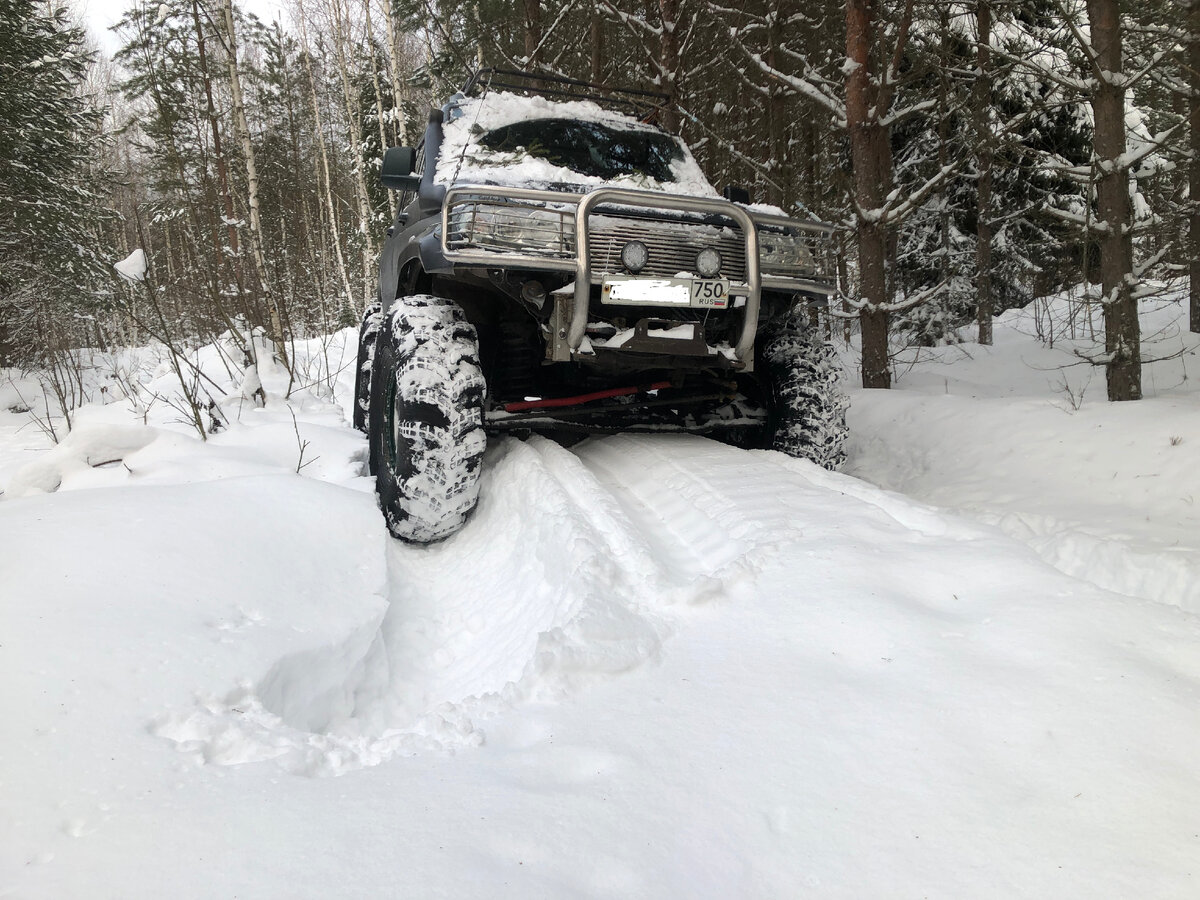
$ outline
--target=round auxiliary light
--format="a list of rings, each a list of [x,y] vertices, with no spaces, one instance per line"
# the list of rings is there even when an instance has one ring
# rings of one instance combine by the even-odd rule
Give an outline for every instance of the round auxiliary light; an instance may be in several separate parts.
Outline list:
[[[698,272],[702,277],[709,278],[713,277],[719,274],[722,264],[722,258],[720,253],[716,250],[712,248],[706,248],[698,253],[696,259],[696,267]]]
[[[625,244],[621,251],[621,259],[624,266],[630,273],[637,274],[644,268],[648,261],[648,248],[643,242],[634,240]]]

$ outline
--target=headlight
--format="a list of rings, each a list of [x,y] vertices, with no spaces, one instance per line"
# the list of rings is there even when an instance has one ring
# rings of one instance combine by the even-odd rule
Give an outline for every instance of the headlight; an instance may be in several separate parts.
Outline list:
[[[815,265],[808,238],[802,236],[760,231],[759,235],[760,255],[760,266],[764,272],[790,272],[798,269],[811,271]]]
[[[468,202],[455,205],[450,215],[447,245],[450,250],[471,248],[528,254],[570,257],[574,255],[574,217],[569,213],[519,205]]]
[[[713,248],[707,248],[698,252],[695,262],[697,271],[703,278],[712,278],[720,274],[723,261],[720,252]]]

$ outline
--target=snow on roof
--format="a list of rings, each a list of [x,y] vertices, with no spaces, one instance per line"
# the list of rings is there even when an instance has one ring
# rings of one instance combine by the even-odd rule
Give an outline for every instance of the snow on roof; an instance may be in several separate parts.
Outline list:
[[[591,101],[559,101],[537,96],[530,97],[504,92],[490,92],[481,97],[456,99],[448,105],[437,169],[433,180],[439,184],[478,183],[526,186],[557,184],[577,185],[587,189],[607,185],[715,198],[719,194],[708,181],[688,148],[679,140],[682,157],[670,163],[674,181],[661,182],[646,175],[627,175],[612,179],[583,174],[522,152],[496,151],[480,145],[477,138],[490,131],[520,122],[544,119],[565,119],[593,122],[626,131],[663,134],[661,130],[622,113],[606,109]]]

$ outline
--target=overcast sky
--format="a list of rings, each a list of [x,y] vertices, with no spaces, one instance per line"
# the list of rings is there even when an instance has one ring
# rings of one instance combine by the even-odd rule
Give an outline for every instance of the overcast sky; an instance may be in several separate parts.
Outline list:
[[[158,0],[73,0],[94,39],[107,55],[111,56],[120,47],[116,37],[108,28],[119,20],[127,9],[140,2],[157,8]],[[282,0],[237,0],[239,7],[252,12],[267,22],[274,20],[282,11]]]

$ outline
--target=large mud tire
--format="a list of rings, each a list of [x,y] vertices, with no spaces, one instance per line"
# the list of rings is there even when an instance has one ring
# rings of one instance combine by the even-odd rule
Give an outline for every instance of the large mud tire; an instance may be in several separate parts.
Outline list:
[[[832,346],[821,339],[816,330],[805,325],[802,312],[791,314],[766,337],[759,362],[768,382],[770,402],[768,425],[769,447],[797,458],[807,459],[827,469],[837,470],[846,460],[845,445],[848,434],[846,416],[849,400],[842,384],[842,373]]]
[[[378,334],[383,322],[383,315],[380,302],[376,301],[368,306],[362,318],[359,333],[352,421],[354,428],[366,434],[368,430],[367,423],[369,410],[372,367]]]
[[[370,391],[369,440],[378,501],[392,536],[411,542],[428,543],[448,537],[460,529],[477,502],[481,463],[486,443],[482,420],[485,385],[478,359],[478,344],[475,330],[454,302],[426,294],[398,299],[383,319],[375,348]]]

